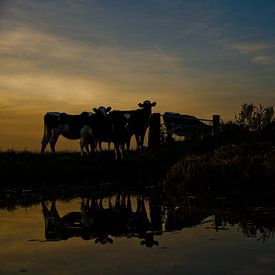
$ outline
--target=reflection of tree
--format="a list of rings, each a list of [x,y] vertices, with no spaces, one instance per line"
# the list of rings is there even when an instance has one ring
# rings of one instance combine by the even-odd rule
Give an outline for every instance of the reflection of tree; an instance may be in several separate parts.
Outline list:
[[[274,208],[264,207],[248,207],[242,211],[237,216],[237,222],[239,225],[241,231],[245,236],[250,237],[256,238],[265,242],[268,238],[273,237],[273,233],[275,228],[275,215]]]
[[[76,237],[102,244],[112,243],[118,237],[138,239],[140,243],[149,247],[157,245],[155,238],[163,233],[163,227],[167,233],[204,223],[207,228],[217,230],[226,230],[232,226],[237,226],[244,236],[254,238],[263,242],[273,236],[275,225],[275,208],[273,196],[265,197],[261,196],[252,198],[233,194],[229,197],[217,199],[212,197],[186,195],[182,191],[162,193],[148,190],[146,195],[133,195],[123,191],[115,192],[105,192],[101,189],[97,192],[91,192],[93,195],[83,196],[80,209],[60,217],[56,202],[57,198],[64,200],[64,194],[54,190],[51,194],[45,195],[46,199],[41,202],[43,214],[45,219],[45,239],[50,240],[63,240]],[[1,193],[0,207],[10,211],[19,206],[27,207],[37,204],[41,196],[34,196],[31,190],[23,192]],[[66,196],[66,201],[70,200],[70,196]],[[208,225],[211,219],[212,224]]]
[[[191,197],[185,196],[184,198],[178,199],[171,199],[167,210],[167,214],[165,227],[167,231],[181,230],[185,227],[191,227],[199,224],[206,218],[210,215],[209,209],[203,204],[203,200],[199,197]]]
[[[228,230],[230,226],[238,226],[241,232],[244,236],[257,238],[259,240],[265,241],[272,236],[275,228],[275,209],[274,200],[271,196],[266,198],[262,196],[251,198],[243,196],[223,198],[218,199],[209,197],[198,196],[198,197],[185,195],[181,192],[178,192],[177,195],[169,193],[165,227],[167,231],[180,230],[185,227],[189,227],[204,223],[208,223],[210,219],[204,219],[211,216],[212,226],[207,226],[207,228],[217,230]],[[255,207],[259,205],[262,207]]]

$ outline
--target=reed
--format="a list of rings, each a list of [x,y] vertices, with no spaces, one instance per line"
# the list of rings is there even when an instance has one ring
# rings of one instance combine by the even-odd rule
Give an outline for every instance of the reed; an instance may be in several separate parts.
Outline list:
[[[167,174],[166,181],[167,185],[171,188],[178,187],[184,188],[187,190],[202,190],[207,191],[211,190],[217,192],[222,191],[254,191],[258,190],[275,191],[275,147],[270,144],[243,144],[241,145],[235,145],[223,146],[215,150],[210,154],[189,154],[182,156],[180,160],[173,166]]]

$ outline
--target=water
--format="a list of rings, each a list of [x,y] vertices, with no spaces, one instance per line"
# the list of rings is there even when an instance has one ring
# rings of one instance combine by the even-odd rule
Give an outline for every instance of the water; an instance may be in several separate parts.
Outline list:
[[[255,199],[239,197],[214,197],[184,195],[180,194],[158,193],[154,191],[141,194],[121,191],[98,195],[86,195],[75,198],[65,198],[57,193],[46,197],[26,190],[12,197],[8,191],[1,201],[0,220],[1,224],[0,233],[1,257],[0,274],[17,274],[21,273],[34,274],[186,274],[274,274],[275,266],[275,244],[273,236],[275,221],[273,199]]]

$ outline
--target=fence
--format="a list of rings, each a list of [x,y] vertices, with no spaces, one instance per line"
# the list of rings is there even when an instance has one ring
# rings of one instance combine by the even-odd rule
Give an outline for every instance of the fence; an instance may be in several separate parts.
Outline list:
[[[220,115],[213,115],[211,119],[202,119],[191,116],[176,114],[174,113],[169,116],[169,113],[162,114],[158,113],[153,113],[151,119],[149,130],[148,147],[154,150],[159,147],[160,143],[161,131],[164,128],[168,136],[174,134],[179,136],[190,137],[194,134],[198,135],[199,133],[203,137],[205,133],[209,133],[213,135],[217,134],[220,128]],[[169,123],[169,118],[170,120],[171,123]]]

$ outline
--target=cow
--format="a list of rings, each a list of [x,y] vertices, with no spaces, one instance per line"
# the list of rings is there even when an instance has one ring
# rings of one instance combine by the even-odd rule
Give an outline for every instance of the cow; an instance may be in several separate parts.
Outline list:
[[[127,148],[129,151],[130,144],[130,140],[132,135],[136,135],[135,136],[137,147],[137,149],[141,149],[143,147],[144,143],[144,139],[146,131],[150,123],[151,116],[152,112],[152,107],[156,106],[156,102],[151,102],[148,100],[146,100],[142,103],[137,104],[140,108],[140,109],[128,111],[121,111],[121,112],[127,119],[128,130],[130,134],[130,138],[127,142]]]
[[[108,144],[108,148],[110,151],[110,144],[112,141],[111,133],[112,129],[111,121],[109,117],[108,116],[111,109],[111,107],[106,108],[102,106],[101,105],[98,109],[94,108],[95,113],[94,114],[89,120],[89,124],[84,125],[81,130],[80,133],[80,142],[81,154],[83,151],[84,147],[86,148],[93,139],[94,142],[95,148],[98,143],[100,152],[102,152],[102,142],[107,142]]]
[[[197,118],[195,116],[185,115],[173,112],[165,112],[163,116],[163,118],[167,133],[168,137],[171,138],[173,134],[175,134],[179,136],[184,136],[186,140],[187,139],[191,139],[198,138],[200,139],[211,132],[211,126],[208,125],[202,122]]]
[[[128,121],[127,116],[125,116],[119,111],[114,111],[110,112],[112,108],[108,107],[106,108],[101,105],[98,109],[96,108],[93,109],[95,113],[91,129],[89,132],[97,142],[111,142],[114,144],[115,154],[117,160],[119,157],[123,158],[123,153],[126,142],[129,140],[129,136],[130,132],[129,132],[127,123]]]
[[[120,121],[121,124],[124,124],[124,130],[127,129],[127,134],[126,132],[127,138],[125,141],[128,151],[130,147],[131,136],[135,135],[137,147],[137,149],[141,149],[143,147],[145,134],[150,122],[152,111],[152,107],[156,106],[156,102],[151,102],[148,100],[146,100],[142,103],[137,104],[141,108],[139,109],[126,111],[126,110],[121,111],[119,110],[115,110],[110,112],[109,117],[115,121]],[[96,113],[97,111],[95,108],[94,110]]]
[[[46,146],[50,143],[52,153],[55,152],[55,146],[58,139],[60,135],[68,139],[76,140],[81,138],[81,131],[84,131],[82,127],[90,127],[92,122],[92,118],[94,114],[91,112],[83,112],[79,115],[72,115],[64,113],[56,112],[47,112],[44,117],[44,132],[42,140],[41,153],[44,153]],[[92,134],[86,138],[85,148],[88,153],[89,151],[89,145],[91,146],[91,150],[94,150],[95,144],[92,138]],[[83,148],[81,148],[81,152],[83,153]]]
[[[124,149],[126,145],[128,151],[130,147],[131,136],[135,135],[137,145],[137,149],[143,148],[145,134],[150,122],[152,111],[152,107],[156,106],[156,102],[151,102],[148,100],[146,100],[142,103],[137,104],[141,108],[136,110],[125,111],[115,110],[111,111],[112,107],[105,107],[101,106],[93,109],[95,115],[92,118],[93,122],[91,128],[87,127],[82,133],[80,143],[83,148],[87,142],[86,139],[91,134],[93,139],[97,142],[110,142],[114,143],[116,160],[120,157],[123,158]]]

